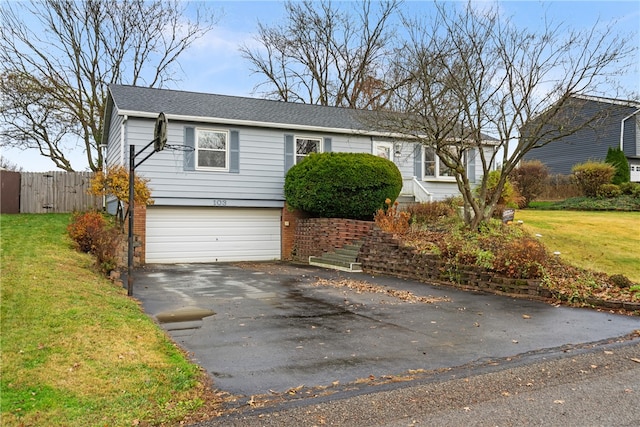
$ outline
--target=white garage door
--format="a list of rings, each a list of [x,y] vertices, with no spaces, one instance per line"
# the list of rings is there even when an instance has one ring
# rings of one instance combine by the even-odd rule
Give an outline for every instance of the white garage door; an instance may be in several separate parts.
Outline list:
[[[146,263],[211,262],[252,261],[280,259],[280,217],[281,209],[235,208],[180,207],[159,207],[149,206],[147,210],[146,233]]]

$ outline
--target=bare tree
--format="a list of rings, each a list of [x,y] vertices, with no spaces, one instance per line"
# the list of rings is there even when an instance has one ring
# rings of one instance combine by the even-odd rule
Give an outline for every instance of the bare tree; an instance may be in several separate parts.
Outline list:
[[[391,44],[395,40],[391,17],[398,11],[399,3],[395,0],[378,3],[369,1],[353,3],[351,11],[337,8],[329,0],[297,2],[289,1],[285,4],[287,16],[285,25],[269,27],[259,23],[256,40],[259,46],[255,48],[245,45],[241,47],[242,54],[250,63],[254,72],[262,74],[266,80],[254,89],[266,88],[261,93],[269,98],[286,101],[357,108],[379,108],[386,104],[390,93],[382,82],[386,79],[385,72],[389,65],[387,58],[391,51]]]
[[[23,168],[14,163],[7,159],[2,156],[0,156],[0,170],[12,171],[17,172],[22,172]]]
[[[435,13],[427,23],[403,19],[410,36],[401,50],[395,68],[396,78],[403,84],[395,93],[390,108],[403,114],[379,113],[375,125],[392,133],[409,136],[430,150],[434,150],[443,166],[455,179],[464,199],[467,223],[475,228],[490,218],[494,211],[507,177],[528,151],[575,132],[598,117],[581,117],[581,105],[572,95],[587,92],[597,92],[599,84],[616,73],[635,57],[636,48],[628,44],[624,36],[615,32],[615,25],[598,32],[595,27],[584,33],[549,23],[539,32],[516,28],[495,9],[475,10],[470,2],[462,9],[450,4],[434,2]],[[501,177],[495,191],[488,192],[488,174],[496,164],[501,165]],[[483,176],[480,183],[472,183],[466,172],[470,162],[481,166]],[[521,136],[520,131],[526,127],[526,133]]]
[[[73,167],[68,159],[69,151],[81,147],[85,152],[90,170],[101,170],[103,160],[100,148],[107,85],[114,83],[161,87],[175,80],[179,69],[178,59],[184,51],[213,28],[215,21],[212,13],[203,6],[195,10],[192,20],[187,17],[187,5],[177,0],[93,0],[80,2],[59,0],[34,0],[29,3],[5,2],[0,6],[0,115],[0,143],[5,146],[39,150],[40,154],[51,159],[58,168],[72,172]]]

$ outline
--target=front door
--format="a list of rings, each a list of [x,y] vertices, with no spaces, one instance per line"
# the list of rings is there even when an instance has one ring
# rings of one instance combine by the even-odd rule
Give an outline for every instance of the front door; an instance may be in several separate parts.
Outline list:
[[[389,160],[393,161],[394,150],[393,143],[389,142],[378,141],[374,141],[373,146],[373,154],[377,156],[385,158]]]

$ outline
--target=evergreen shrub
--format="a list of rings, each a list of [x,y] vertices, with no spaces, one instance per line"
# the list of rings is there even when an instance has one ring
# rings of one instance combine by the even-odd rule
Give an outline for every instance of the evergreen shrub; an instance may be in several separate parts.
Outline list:
[[[285,199],[291,208],[299,209],[319,217],[371,220],[378,209],[384,208],[386,199],[396,200],[402,188],[402,176],[396,165],[389,160],[366,153],[344,153],[330,152],[328,153],[312,153],[290,169],[285,178]]]
[[[623,151],[618,148],[609,147],[605,161],[606,163],[610,164],[615,167],[615,173],[612,179],[612,183],[618,185],[625,183],[630,181],[630,169],[628,161]]]

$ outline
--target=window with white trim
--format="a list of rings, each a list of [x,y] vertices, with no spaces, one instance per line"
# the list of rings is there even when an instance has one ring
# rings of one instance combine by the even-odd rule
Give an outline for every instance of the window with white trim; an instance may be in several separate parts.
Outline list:
[[[228,131],[212,129],[202,129],[200,128],[196,130],[196,169],[213,170],[219,170],[224,171],[228,170],[229,156],[229,136]]]
[[[423,151],[424,173],[424,179],[431,179],[454,180],[455,176],[454,171],[445,165],[436,153],[435,148],[429,147],[425,147]]]
[[[298,163],[308,155],[311,153],[317,153],[321,152],[321,138],[295,137],[295,163]]]

